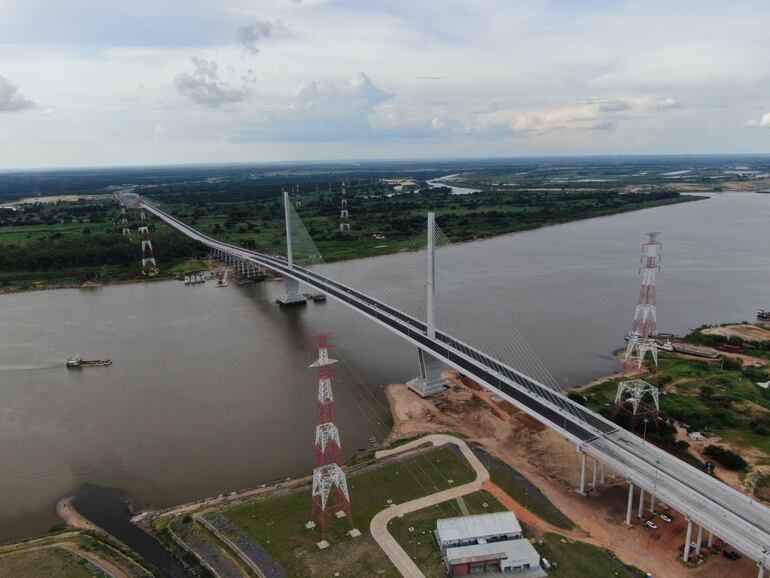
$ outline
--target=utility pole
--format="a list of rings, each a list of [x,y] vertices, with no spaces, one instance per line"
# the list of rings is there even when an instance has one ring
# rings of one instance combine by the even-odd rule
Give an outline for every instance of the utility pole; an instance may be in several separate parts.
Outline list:
[[[336,510],[337,517],[347,517],[352,530],[353,525],[350,500],[345,473],[340,465],[341,457],[341,443],[336,418],[331,381],[332,377],[331,366],[337,360],[329,358],[328,351],[332,347],[327,341],[330,334],[323,333],[316,336],[318,359],[309,366],[319,368],[318,379],[318,406],[315,437],[315,467],[313,475],[311,519],[305,526],[312,529],[316,525],[313,521],[317,516],[320,522],[323,540],[328,539],[328,529],[331,510]],[[333,493],[334,503],[330,508],[329,499]]]
[[[659,393],[658,388],[642,379],[645,371],[645,360],[647,352],[651,352],[655,369],[658,363],[658,352],[656,314],[656,274],[660,268],[662,245],[658,239],[660,233],[651,232],[642,247],[642,266],[639,271],[642,275],[642,281],[631,330],[626,337],[628,341],[624,361],[624,374],[630,371],[636,372],[636,379],[619,382],[616,392],[615,405],[617,409],[625,408],[626,403],[631,402],[631,430],[635,432],[640,415],[651,414],[657,426],[659,418]],[[645,396],[651,398],[654,406],[640,412]],[[645,438],[647,421],[645,419]]]

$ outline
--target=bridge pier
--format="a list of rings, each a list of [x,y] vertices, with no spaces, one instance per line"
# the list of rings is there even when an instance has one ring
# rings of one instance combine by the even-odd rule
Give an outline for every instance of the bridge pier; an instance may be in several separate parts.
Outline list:
[[[650,496],[650,513],[653,514],[655,513],[656,498],[652,493]]]
[[[643,519],[644,515],[644,490],[640,486],[639,490],[639,494],[638,509],[637,516],[639,519]]]
[[[601,471],[600,482],[603,486],[606,482],[606,467],[604,463],[602,463],[601,466]]]
[[[690,546],[692,535],[692,521],[689,517],[687,518],[688,522],[685,544],[684,545],[683,560],[685,563],[689,562]]]
[[[289,277],[284,277],[283,282],[285,291],[284,295],[276,299],[276,302],[283,306],[303,305],[307,303],[307,298],[299,292],[299,282],[296,280]]]
[[[709,535],[707,543],[707,546],[709,549],[713,548],[714,541],[715,537],[714,533],[711,531],[709,531]]]
[[[422,397],[427,397],[443,390],[449,386],[449,382],[443,378],[442,374],[443,368],[443,364],[438,360],[418,347],[418,355],[419,375],[407,382],[408,387],[414,391]]]
[[[627,506],[626,521],[626,525],[630,527],[632,526],[631,522],[632,516],[633,496],[634,492],[634,488],[633,484],[629,479],[629,490]]]
[[[581,455],[581,467],[580,486],[579,490],[581,495],[585,496],[586,494],[585,488],[586,480],[586,454],[578,449],[578,451]]]
[[[758,563],[758,578],[764,578],[765,576],[765,569],[762,563]]]
[[[597,487],[598,471],[598,460],[594,459],[593,470],[592,484],[592,488],[594,491]]]
[[[702,525],[703,524],[699,524],[697,537],[695,553],[696,557],[700,556],[702,547],[703,535],[704,529]]]

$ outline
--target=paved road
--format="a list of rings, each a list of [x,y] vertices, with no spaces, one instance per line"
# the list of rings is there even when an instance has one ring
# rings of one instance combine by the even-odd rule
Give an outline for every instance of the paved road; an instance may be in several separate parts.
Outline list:
[[[451,443],[457,446],[476,473],[476,479],[469,483],[387,508],[375,515],[370,524],[370,532],[380,546],[400,573],[406,578],[426,578],[416,565],[387,530],[387,525],[393,518],[438,504],[482,489],[484,484],[489,480],[489,473],[483,465],[463,440],[452,436],[441,434],[432,434],[394,448],[376,452],[375,456],[378,459],[411,450],[430,442],[434,447]]]
[[[488,389],[579,445],[584,452],[596,458],[616,472],[691,518],[755,560],[764,560],[770,550],[770,509],[650,444],[644,444],[632,433],[622,430],[601,416],[592,412],[514,369],[440,331],[436,332],[435,340],[427,337],[425,324],[360,292],[298,265],[290,268],[284,260],[222,242],[207,236],[141,199],[140,205],[180,232],[212,249],[235,258],[255,262],[325,293],[393,331],[446,364],[468,375]]]

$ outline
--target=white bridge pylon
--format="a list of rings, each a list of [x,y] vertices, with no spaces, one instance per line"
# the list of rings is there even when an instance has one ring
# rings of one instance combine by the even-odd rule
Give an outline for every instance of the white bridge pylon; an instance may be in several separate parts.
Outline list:
[[[295,263],[290,269],[287,260],[223,242],[208,236],[145,201],[141,201],[141,206],[179,232],[213,250],[253,262],[320,291],[430,354],[444,364],[465,374],[488,390],[578,445],[581,451],[636,487],[655,497],[765,567],[767,553],[770,549],[770,509],[727,485],[612,423],[602,416],[582,406],[523,372],[436,328],[435,339],[427,338],[427,324],[369,295]]]

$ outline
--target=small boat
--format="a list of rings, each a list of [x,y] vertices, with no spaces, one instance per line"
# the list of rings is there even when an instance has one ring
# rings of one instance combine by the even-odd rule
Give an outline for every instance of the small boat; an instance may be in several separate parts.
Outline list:
[[[66,365],[67,368],[95,367],[98,366],[107,366],[111,365],[112,361],[111,359],[101,360],[84,360],[80,355],[75,355],[67,360]]]

